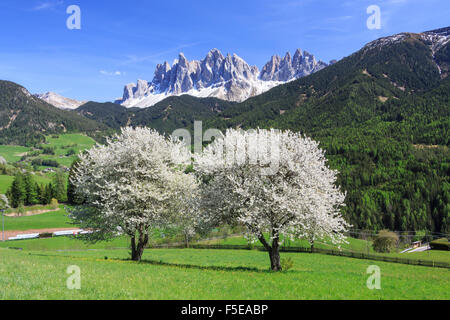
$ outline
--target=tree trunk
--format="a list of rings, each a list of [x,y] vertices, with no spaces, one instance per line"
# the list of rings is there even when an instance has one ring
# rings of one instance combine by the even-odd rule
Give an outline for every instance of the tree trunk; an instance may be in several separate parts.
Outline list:
[[[185,247],[188,248],[189,248],[189,238],[187,234],[185,234]]]
[[[149,238],[148,235],[148,231],[146,230],[141,229],[139,232],[139,237],[137,245],[136,242],[136,237],[134,236],[131,237],[131,250],[132,260],[135,261],[141,261],[142,257],[145,247],[148,243]]]
[[[272,245],[272,249],[270,253],[271,265],[272,272],[273,271],[282,271],[281,261],[280,261],[279,242],[279,238],[277,237],[273,239]]]
[[[131,259],[134,261],[138,261],[137,259],[136,244],[135,240],[135,236],[132,236],[131,239],[131,257],[132,255]]]
[[[279,248],[279,238],[278,236],[273,239],[272,246],[269,245],[263,235],[259,237],[260,241],[266,249],[268,251],[271,263],[271,270],[274,271],[282,271],[281,261],[280,257]]]

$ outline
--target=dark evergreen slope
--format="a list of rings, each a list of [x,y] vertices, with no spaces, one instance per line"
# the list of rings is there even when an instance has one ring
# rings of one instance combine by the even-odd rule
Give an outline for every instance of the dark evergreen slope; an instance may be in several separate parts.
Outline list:
[[[99,103],[90,101],[74,110],[79,114],[85,117],[102,123],[113,129],[119,129],[124,126],[128,125],[131,114],[130,110],[118,104],[108,102],[106,103]]]
[[[225,101],[215,98],[197,98],[187,95],[182,96],[173,96],[166,99],[149,108],[143,109],[127,109],[119,105],[111,103],[99,104],[101,103],[89,102],[75,110],[76,112],[91,119],[99,121],[113,128],[117,129],[126,125],[141,126],[148,126],[163,132],[170,133],[179,128],[192,128],[194,121],[205,120],[213,118],[219,115],[225,110],[235,103]]]
[[[219,116],[225,110],[235,104],[215,98],[205,98],[201,99],[186,95],[170,97],[149,108],[133,112],[132,125],[145,125],[149,124],[154,128],[162,132],[170,133],[179,128],[192,128],[195,121],[202,121]]]
[[[93,132],[97,130],[105,130],[106,126],[87,119],[71,112],[58,109],[31,95],[24,87],[8,81],[0,81],[0,144],[9,144],[32,145],[37,142],[43,141],[44,135],[55,133],[68,132]]]

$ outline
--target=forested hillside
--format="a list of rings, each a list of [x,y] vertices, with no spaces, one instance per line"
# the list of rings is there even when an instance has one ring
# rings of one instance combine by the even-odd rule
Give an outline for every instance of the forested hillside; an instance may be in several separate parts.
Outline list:
[[[118,129],[126,125],[143,126],[149,126],[161,132],[170,133],[179,128],[193,128],[194,121],[198,121],[210,119],[219,115],[225,110],[236,103],[221,100],[216,98],[205,98],[201,99],[187,95],[181,96],[173,96],[166,99],[149,108],[141,109],[137,108],[127,109],[117,104],[109,103],[102,104],[91,102],[79,107],[76,112],[88,118],[102,122],[112,128]]]
[[[30,146],[44,141],[44,136],[55,133],[70,132],[80,132],[93,133],[98,130],[106,130],[106,126],[97,122],[89,120],[74,113],[58,109],[31,95],[24,87],[8,81],[0,81],[0,144],[16,144]]]

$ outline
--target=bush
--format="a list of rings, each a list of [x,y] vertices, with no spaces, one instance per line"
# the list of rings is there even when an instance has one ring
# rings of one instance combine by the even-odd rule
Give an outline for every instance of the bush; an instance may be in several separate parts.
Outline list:
[[[444,239],[439,239],[431,242],[430,245],[431,249],[434,250],[450,251],[450,242],[447,240],[449,239],[442,238]]]
[[[54,160],[47,159],[43,159],[37,158],[32,160],[32,165],[36,167],[39,166],[53,167],[58,168],[59,166],[58,162]]]
[[[44,147],[43,150],[43,154],[48,155],[55,155],[55,148],[53,147]]]
[[[399,238],[397,234],[393,232],[387,230],[383,230],[379,232],[379,233],[375,238],[373,242],[373,248],[376,252],[383,253],[390,253],[397,245],[399,241]]]
[[[288,271],[293,268],[294,264],[293,259],[290,257],[286,258],[282,258],[281,261],[282,270],[284,271]]]
[[[59,205],[58,200],[53,198],[51,201],[51,204],[50,204],[53,209],[57,209]]]
[[[48,233],[48,232],[46,233],[41,233],[39,236],[39,238],[44,238],[42,239],[51,238],[53,237],[53,233]]]
[[[75,155],[76,153],[77,152],[73,149],[70,149],[66,154],[66,156],[70,157],[71,156]]]

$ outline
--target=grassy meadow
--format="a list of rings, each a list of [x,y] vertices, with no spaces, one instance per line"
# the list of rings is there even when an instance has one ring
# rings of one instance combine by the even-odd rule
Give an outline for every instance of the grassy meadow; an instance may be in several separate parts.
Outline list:
[[[141,263],[127,261],[128,254],[127,250],[99,250],[68,252],[23,251],[0,249],[0,299],[188,299],[192,300],[215,299],[377,299],[450,299],[450,274],[447,270],[370,261],[314,254],[283,254],[282,257],[290,257],[295,265],[290,271],[279,273],[268,272],[268,255],[259,251],[170,249],[162,250],[147,250]],[[69,290],[66,286],[67,275],[66,270],[71,264],[81,268],[81,290]],[[369,290],[366,285],[368,277],[367,268],[375,263],[381,270],[381,290]]]
[[[51,211],[54,210],[51,206],[37,206],[26,209],[31,210],[50,210],[50,212],[46,212],[38,215],[25,216],[13,217],[5,217],[5,231],[24,231],[34,229],[57,228],[77,228],[70,223],[70,219],[67,217],[68,213],[65,211],[64,206],[60,205],[57,211]],[[8,210],[9,213],[13,210]]]
[[[19,161],[22,157],[24,155],[31,150],[29,149],[31,148],[20,146],[16,146],[0,145],[0,156],[2,156],[9,163],[13,163]]]
[[[96,142],[91,138],[82,134],[63,134],[59,135],[46,137],[46,143],[39,146],[42,148],[49,148],[53,150],[55,154],[44,154],[43,150],[17,146],[10,146],[0,145],[0,155],[8,161],[9,166],[20,162],[22,164],[31,164],[34,159],[51,160],[56,161],[59,166],[69,168],[76,159],[79,152],[85,150],[90,149]],[[44,166],[36,166],[38,171],[34,173],[33,177],[35,182],[39,184],[47,184],[51,182],[55,173],[52,172],[46,173],[39,172],[49,167]],[[14,178],[10,175],[0,175],[0,194],[5,194],[10,187]],[[24,156],[25,160],[21,161]]]
[[[5,194],[10,187],[13,182],[14,178],[15,177],[3,175],[0,175],[0,194]]]
[[[0,145],[0,156],[4,157],[9,164],[12,164],[20,161],[23,156],[27,156],[27,160],[31,160],[37,158],[56,161],[62,166],[70,167],[79,152],[89,149],[97,143],[91,138],[82,134],[60,134],[62,135],[47,136],[45,143],[40,145],[40,149],[49,148],[54,150],[54,154],[44,154],[42,150],[19,146],[14,146]]]
[[[318,241],[315,245],[316,248],[324,249],[339,250],[368,253],[374,255],[396,257],[413,260],[425,260],[445,262],[450,263],[450,252],[447,251],[431,250],[425,252],[403,253],[396,252],[388,253],[380,253],[375,252],[372,246],[372,241],[368,241],[360,239],[351,238],[347,238],[347,243],[344,243],[338,246],[334,245],[330,242],[325,240]],[[220,239],[200,242],[203,244],[224,245],[247,245],[248,241],[243,237],[232,237],[224,239]],[[305,240],[301,240],[289,241],[284,242],[286,246],[310,248],[310,244]],[[261,247],[262,245],[259,241],[253,244],[256,247]]]
[[[77,154],[81,151],[87,150],[94,146],[96,142],[91,138],[87,136],[80,134],[64,134],[56,136],[50,136],[46,137],[46,144],[42,145],[42,147],[47,147],[54,148],[56,154],[52,155],[46,155],[42,154],[38,157],[42,159],[53,160],[59,163],[61,166],[70,167],[73,162],[77,158]],[[71,151],[72,155],[66,155]]]
[[[415,266],[308,253],[282,253],[282,259],[290,258],[294,265],[290,270],[279,273],[270,273],[268,253],[255,250],[146,249],[141,263],[129,261],[129,241],[127,237],[120,237],[108,242],[89,244],[73,237],[56,237],[58,238],[0,242],[0,299],[187,299],[192,300],[215,299],[270,299],[444,299],[450,299],[450,274],[448,269]],[[6,230],[21,230],[45,228],[72,227],[64,209],[61,205],[59,210],[38,215],[13,218],[6,217]],[[81,268],[81,290],[70,290],[66,288],[67,268],[73,264]],[[381,270],[381,290],[369,290],[365,284],[368,278],[367,267],[377,265]],[[245,238],[231,237],[210,243],[245,244]],[[349,246],[364,248],[366,244],[357,239],[349,239]],[[440,259],[449,257],[448,252],[434,251],[430,253],[440,255]],[[305,243],[295,242],[290,245],[300,245]]]

